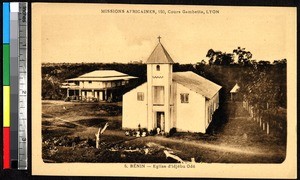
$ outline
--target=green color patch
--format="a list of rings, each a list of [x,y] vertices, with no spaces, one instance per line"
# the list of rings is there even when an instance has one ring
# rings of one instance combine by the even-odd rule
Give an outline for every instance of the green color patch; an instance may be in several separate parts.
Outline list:
[[[3,85],[5,86],[10,85],[10,48],[9,44],[3,44]]]

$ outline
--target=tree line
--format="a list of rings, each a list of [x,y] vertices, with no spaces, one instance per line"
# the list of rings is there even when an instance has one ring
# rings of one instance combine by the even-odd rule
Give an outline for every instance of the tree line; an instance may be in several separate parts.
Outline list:
[[[251,52],[246,50],[245,48],[238,47],[231,52],[233,53],[228,53],[211,49],[209,49],[206,55],[208,59],[208,64],[211,65],[222,65],[227,66],[232,65],[251,66],[261,66],[270,65],[271,63],[270,61],[262,60],[257,61],[252,59],[252,54]],[[281,64],[286,64],[286,59],[281,59],[279,60],[274,60],[273,63],[274,65]],[[206,63],[203,59],[200,63],[206,64]]]
[[[233,60],[233,56],[228,53],[217,52],[211,49],[208,51],[207,55],[210,59],[208,64],[202,61],[195,64],[183,64],[175,63],[173,66],[173,72],[182,71],[192,71],[222,86],[221,95],[222,101],[224,102],[228,96],[229,92],[234,85],[238,83],[240,87],[240,92],[243,96],[241,98],[259,106],[266,106],[267,103],[272,106],[286,108],[286,67],[287,61],[286,59],[276,60],[272,63],[268,61],[257,61],[252,60],[252,53],[242,48],[239,47],[232,52],[239,55],[236,64]],[[138,77],[138,79],[125,88],[124,93],[129,90],[145,82],[146,82],[146,64],[138,63],[71,63],[49,64],[42,64],[42,99],[62,99],[65,95],[60,89],[60,84],[64,82],[67,79],[74,78],[86,73],[96,70],[105,69],[115,70],[134,76]]]

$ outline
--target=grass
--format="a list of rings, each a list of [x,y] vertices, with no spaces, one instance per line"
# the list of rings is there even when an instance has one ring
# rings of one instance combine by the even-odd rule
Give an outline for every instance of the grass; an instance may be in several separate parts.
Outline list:
[[[274,134],[268,135],[259,128],[259,124],[251,119],[245,110],[237,103],[229,103],[224,105],[215,116],[215,120],[211,123],[207,134],[197,133],[177,132],[172,137],[156,136],[150,136],[139,138],[126,136],[121,129],[122,108],[121,103],[82,103],[55,101],[43,101],[42,128],[43,146],[43,158],[45,162],[117,162],[170,163],[177,162],[173,159],[166,157],[162,150],[172,151],[185,161],[189,161],[194,157],[196,162],[217,163],[279,163],[283,161],[285,157],[286,145],[286,134],[276,135]],[[110,125],[101,137],[100,149],[95,149],[95,133],[97,133],[99,127],[103,127],[107,121]]]

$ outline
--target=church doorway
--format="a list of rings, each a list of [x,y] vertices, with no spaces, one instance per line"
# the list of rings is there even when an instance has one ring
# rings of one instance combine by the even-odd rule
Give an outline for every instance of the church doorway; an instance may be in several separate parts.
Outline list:
[[[165,117],[164,112],[156,112],[157,127],[161,129],[160,130],[166,131],[165,130]]]

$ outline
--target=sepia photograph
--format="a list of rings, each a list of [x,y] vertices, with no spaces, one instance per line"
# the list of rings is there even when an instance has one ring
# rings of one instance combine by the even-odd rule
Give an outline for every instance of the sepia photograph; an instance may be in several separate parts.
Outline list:
[[[51,170],[60,174],[63,167],[78,175],[105,175],[113,170],[121,170],[108,175],[126,175],[135,171],[141,171],[129,176],[166,176],[166,169],[171,172],[181,170],[172,175],[179,177],[258,177],[272,177],[275,166],[282,171],[280,176],[291,177],[295,169],[296,135],[295,92],[296,68],[296,9],[279,7],[233,7],[209,6],[146,5],[61,3],[33,3],[32,8],[33,100],[33,139],[32,148],[38,155],[33,157],[33,173],[48,174]],[[106,172],[97,171],[97,167],[112,168]],[[256,171],[266,172],[257,176]],[[224,170],[230,169],[227,173],[221,174]],[[245,168],[237,173],[237,168]],[[260,166],[262,170],[253,170]],[[288,169],[281,168],[287,165]]]

